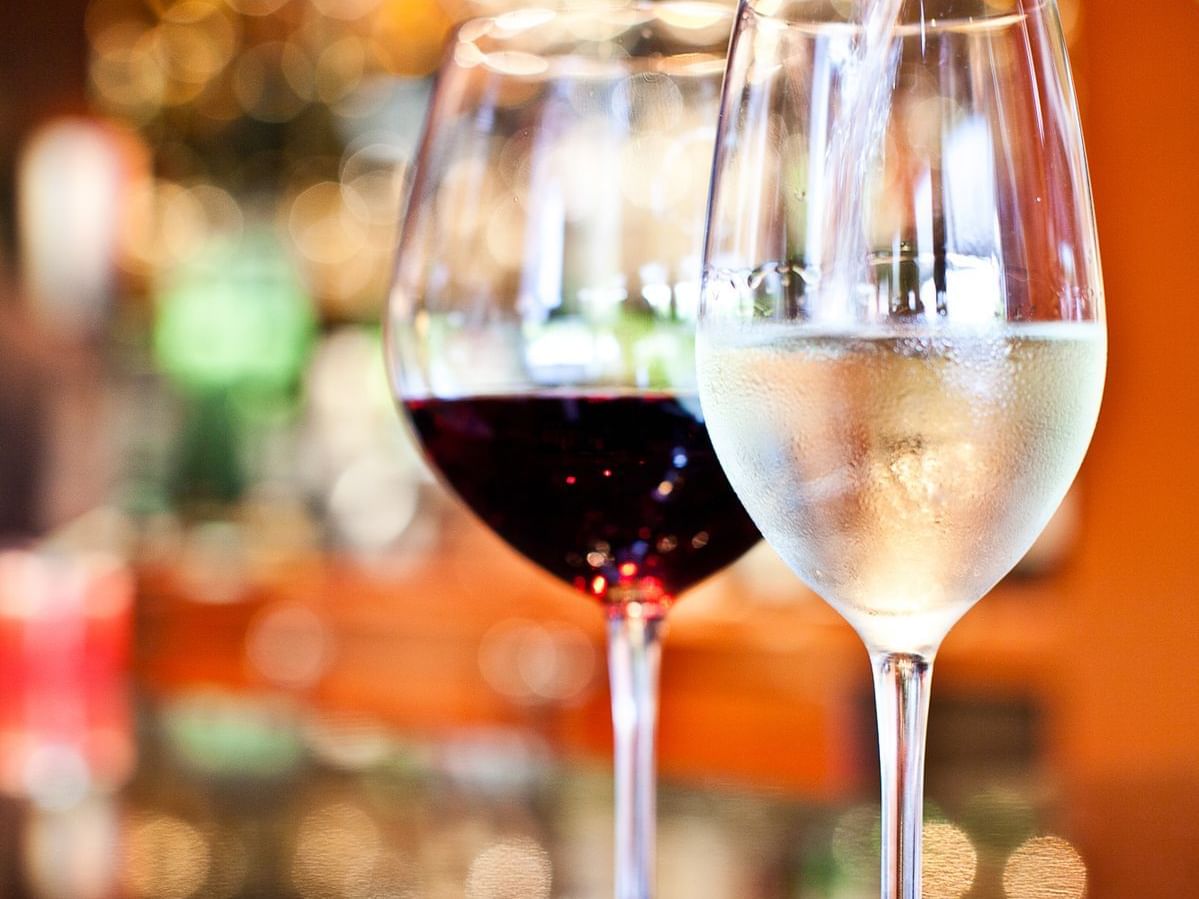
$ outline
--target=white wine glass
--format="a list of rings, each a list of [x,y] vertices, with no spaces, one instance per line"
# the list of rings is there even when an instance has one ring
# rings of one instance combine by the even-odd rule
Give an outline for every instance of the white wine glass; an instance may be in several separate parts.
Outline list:
[[[1106,362],[1103,293],[1091,193],[1063,33],[1055,0],[749,0],[740,6],[728,63],[711,195],[697,353],[701,397],[713,443],[735,489],[765,537],[803,580],[846,618],[866,644],[874,669],[882,775],[882,895],[887,899],[920,897],[923,764],[930,679],[937,650],[950,628],[1020,560],[1056,509],[1080,467],[1098,416]]]
[[[525,9],[462,24],[438,76],[405,218],[386,323],[389,372],[396,396],[428,459],[445,482],[484,524],[524,555],[603,610],[608,620],[616,785],[615,895],[620,899],[651,899],[654,884],[655,740],[660,642],[666,613],[680,593],[732,562],[760,539],[714,455],[696,396],[694,348],[707,191],[732,10],[706,2],[591,4],[568,11]]]

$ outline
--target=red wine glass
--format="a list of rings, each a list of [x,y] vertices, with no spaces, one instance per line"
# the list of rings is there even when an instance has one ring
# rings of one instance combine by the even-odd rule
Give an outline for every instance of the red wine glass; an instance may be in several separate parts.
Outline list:
[[[656,710],[660,638],[665,615],[678,594],[737,559],[759,539],[715,458],[695,393],[694,344],[706,199],[730,17],[723,7],[690,1],[570,11],[524,10],[465,23],[452,40],[434,92],[404,224],[386,325],[389,372],[394,390],[428,458],[445,482],[481,521],[522,554],[601,607],[609,620],[609,663],[616,747],[616,897],[646,899],[653,893]]]

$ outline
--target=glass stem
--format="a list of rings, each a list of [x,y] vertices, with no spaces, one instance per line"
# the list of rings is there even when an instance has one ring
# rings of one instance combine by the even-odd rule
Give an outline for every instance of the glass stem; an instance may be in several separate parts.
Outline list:
[[[644,617],[629,615],[619,605],[610,612],[608,636],[609,670],[615,742],[615,899],[653,899],[655,874],[656,776],[656,734],[661,646],[660,639],[664,622],[661,617]]]
[[[921,858],[924,761],[933,653],[926,656],[914,653],[872,652],[879,736],[882,790],[882,830],[881,835],[882,899],[921,899]]]

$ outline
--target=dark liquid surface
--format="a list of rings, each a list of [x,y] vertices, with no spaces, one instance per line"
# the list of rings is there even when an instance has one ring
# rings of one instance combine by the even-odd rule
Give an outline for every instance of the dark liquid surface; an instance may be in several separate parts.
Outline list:
[[[524,395],[409,401],[405,405],[427,455],[457,493],[489,527],[534,562],[579,589],[608,600],[641,599],[664,602],[735,560],[759,539],[758,532],[742,508],[717,461],[694,396],[590,396]]]

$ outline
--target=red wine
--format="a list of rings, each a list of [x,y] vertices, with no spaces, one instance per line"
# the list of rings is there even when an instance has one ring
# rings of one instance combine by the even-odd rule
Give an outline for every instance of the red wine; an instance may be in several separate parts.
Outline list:
[[[406,408],[429,458],[456,492],[487,525],[528,558],[575,587],[606,601],[633,599],[668,604],[678,593],[734,561],[760,538],[716,460],[695,396],[577,396],[552,394],[407,401]]]

